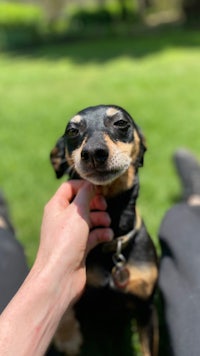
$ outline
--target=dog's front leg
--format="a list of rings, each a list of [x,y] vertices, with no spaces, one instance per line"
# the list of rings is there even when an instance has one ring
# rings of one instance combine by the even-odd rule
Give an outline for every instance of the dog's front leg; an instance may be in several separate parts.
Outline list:
[[[159,336],[158,317],[156,308],[152,305],[149,309],[146,314],[145,321],[140,318],[137,319],[137,325],[139,336],[142,354],[144,356],[158,356],[159,342]]]

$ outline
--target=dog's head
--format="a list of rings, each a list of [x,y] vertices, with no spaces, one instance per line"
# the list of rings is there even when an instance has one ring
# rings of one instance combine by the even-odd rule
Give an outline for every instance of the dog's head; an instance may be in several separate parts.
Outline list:
[[[96,185],[108,185],[125,174],[130,176],[130,170],[134,181],[134,175],[137,171],[139,167],[143,165],[143,156],[146,149],[144,138],[136,124],[128,113],[120,107],[113,105],[101,105],[87,108],[81,111],[72,118],[67,125],[64,135],[58,141],[55,148],[51,152],[51,160],[58,178],[67,173],[74,172],[84,179]]]

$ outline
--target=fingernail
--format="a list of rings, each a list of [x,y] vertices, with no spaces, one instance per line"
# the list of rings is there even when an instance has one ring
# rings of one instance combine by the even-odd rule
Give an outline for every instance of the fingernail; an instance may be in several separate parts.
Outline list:
[[[105,217],[107,220],[107,225],[109,226],[111,223],[111,219],[109,215],[109,214],[106,213]]]
[[[106,236],[105,236],[108,241],[109,241],[113,240],[114,236],[114,233],[112,229],[107,229],[106,232]]]
[[[99,195],[99,198],[101,203],[104,207],[106,210],[107,206],[107,203],[105,199],[102,195]]]

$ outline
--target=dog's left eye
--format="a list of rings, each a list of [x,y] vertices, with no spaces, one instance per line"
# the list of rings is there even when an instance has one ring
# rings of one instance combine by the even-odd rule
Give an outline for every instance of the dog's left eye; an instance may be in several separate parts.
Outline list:
[[[120,129],[128,129],[129,125],[127,121],[121,119],[119,120],[114,122],[114,126],[115,126]]]
[[[72,127],[70,129],[69,127],[66,131],[66,134],[67,136],[72,138],[77,136],[79,133],[79,132],[78,128]]]

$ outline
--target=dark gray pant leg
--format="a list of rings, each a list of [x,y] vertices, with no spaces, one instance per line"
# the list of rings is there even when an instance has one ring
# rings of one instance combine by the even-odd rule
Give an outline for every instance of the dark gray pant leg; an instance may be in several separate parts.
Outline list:
[[[163,296],[165,309],[165,318],[170,340],[171,348],[174,356],[195,356],[200,355],[200,206],[191,207],[184,203],[181,203],[172,208],[165,216],[161,225],[159,234],[162,252],[160,271],[159,285]]]
[[[24,254],[23,248],[20,244],[15,238],[12,232],[6,229],[0,228],[0,312],[2,311],[12,298],[24,280],[28,273],[28,268]]]

